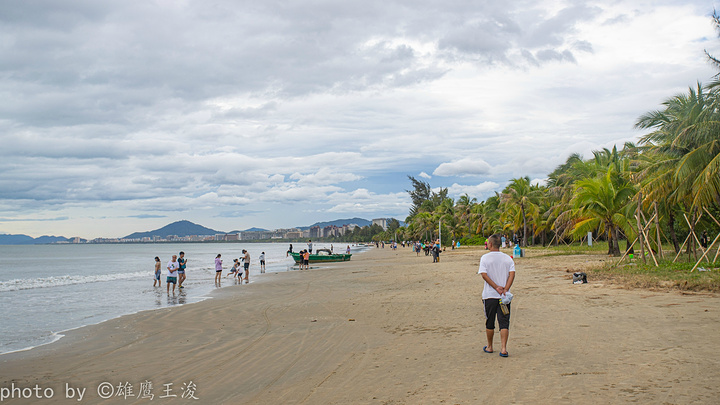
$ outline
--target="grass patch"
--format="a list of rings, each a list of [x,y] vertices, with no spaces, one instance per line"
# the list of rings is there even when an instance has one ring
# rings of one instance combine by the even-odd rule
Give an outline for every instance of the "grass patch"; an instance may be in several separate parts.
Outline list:
[[[550,246],[544,247],[538,246],[534,246],[526,248],[528,252],[533,252],[533,256],[557,256],[583,254],[594,254],[607,253],[608,249],[608,242],[594,242],[592,247],[585,244],[574,243],[569,245]]]
[[[646,263],[641,262],[639,249],[635,249],[635,257],[630,264],[627,258],[620,264],[616,265],[619,257],[606,264],[585,271],[591,280],[605,280],[626,288],[642,288],[667,291],[672,290],[720,293],[720,260],[715,263],[709,263],[704,260],[694,272],[689,272],[695,264],[694,257],[688,258],[687,254],[680,255],[676,263],[671,263],[675,256],[672,246],[663,246],[667,260],[658,259],[659,268],[655,266],[648,254]],[[592,247],[577,244],[547,247],[532,247],[527,249],[534,257],[545,256],[559,256],[583,254],[606,254],[608,249],[608,242],[595,242]],[[625,249],[625,244],[621,242],[621,248]],[[699,271],[700,267],[709,271]]]
[[[618,265],[610,264],[591,270],[587,273],[596,279],[608,280],[629,288],[645,288],[657,290],[669,290],[692,291],[720,292],[720,263],[711,264],[705,263],[698,266],[709,270],[690,272],[695,262],[673,263],[669,260],[660,260],[658,268],[649,259],[647,264],[634,260],[631,264],[626,261]]]

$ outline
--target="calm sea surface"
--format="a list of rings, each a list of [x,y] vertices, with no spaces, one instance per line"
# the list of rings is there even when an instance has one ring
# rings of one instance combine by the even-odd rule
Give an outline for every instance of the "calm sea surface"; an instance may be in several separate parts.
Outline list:
[[[247,249],[251,256],[250,283],[263,281],[263,275],[259,274],[259,254],[265,251],[267,272],[282,272],[296,269],[291,257],[285,257],[289,243],[186,243],[178,244],[153,244],[111,244],[0,246],[0,354],[25,349],[52,342],[60,338],[63,331],[140,311],[197,302],[208,297],[210,292],[217,288],[214,284],[214,258],[220,253],[223,259],[224,277],[232,266],[233,258],[241,257],[241,249]],[[186,288],[168,296],[165,283],[167,261],[183,250],[188,263]],[[154,256],[159,256],[162,263],[162,288],[153,288]],[[336,252],[343,252],[348,245],[338,243],[333,247]],[[222,286],[234,285],[232,278],[224,278]],[[330,244],[313,244],[313,249],[325,247],[330,248]],[[294,244],[294,252],[304,248],[306,244]],[[353,253],[359,252],[358,247],[351,246]]]

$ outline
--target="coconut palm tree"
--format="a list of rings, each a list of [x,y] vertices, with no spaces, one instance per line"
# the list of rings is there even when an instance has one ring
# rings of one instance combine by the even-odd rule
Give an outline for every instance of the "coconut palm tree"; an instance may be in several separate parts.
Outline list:
[[[502,202],[506,205],[515,205],[519,207],[522,220],[523,228],[522,243],[523,247],[527,247],[527,211],[536,209],[536,205],[540,195],[537,189],[532,187],[530,183],[530,177],[524,177],[512,179],[510,183],[505,189],[501,195]]]
[[[630,184],[614,182],[614,169],[609,169],[605,176],[585,179],[576,182],[575,193],[572,203],[576,213],[577,221],[572,230],[573,235],[578,238],[590,231],[597,229],[602,233],[607,233],[609,245],[608,255],[620,256],[618,237],[619,227],[628,228],[627,216],[623,214],[623,210],[631,200],[636,192],[634,187]]]
[[[477,204],[477,198],[470,198],[467,193],[460,197],[456,203],[455,208],[456,214],[460,220],[464,222],[469,232],[472,228],[471,224],[477,215],[473,209]]]
[[[635,126],[642,129],[653,129],[652,133],[642,136],[639,143],[646,146],[646,150],[653,155],[654,159],[641,173],[640,177],[646,181],[645,187],[650,195],[654,193],[668,197],[677,202],[684,201],[697,208],[707,207],[712,204],[720,204],[720,88],[716,91],[708,91],[699,82],[696,89],[690,88],[687,94],[679,94],[663,102],[665,109],[649,112],[640,117]]]

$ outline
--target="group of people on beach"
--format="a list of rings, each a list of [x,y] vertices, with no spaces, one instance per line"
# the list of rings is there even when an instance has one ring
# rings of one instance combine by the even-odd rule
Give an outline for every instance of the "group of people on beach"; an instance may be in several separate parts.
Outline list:
[[[240,282],[245,281],[246,284],[249,284],[250,253],[244,249],[242,251],[243,257],[233,259],[233,265],[230,271],[226,276],[226,278],[232,275],[234,279],[237,278]],[[216,272],[216,284],[220,283],[222,271],[222,261],[221,256],[219,253],[215,260]],[[265,273],[266,268],[265,255],[264,251],[259,255],[260,269],[260,273]]]
[[[173,255],[171,260],[167,264],[166,288],[169,295],[171,284],[173,295],[177,284],[179,289],[184,289],[183,283],[187,280],[186,273],[188,260],[185,258],[185,254],[182,250],[178,255]],[[250,255],[248,251],[244,249],[242,251],[243,256],[238,259],[234,259],[234,264],[231,270],[225,277],[232,275],[241,282],[249,283],[249,277]],[[153,287],[161,287],[162,265],[160,258],[155,256],[154,280]],[[222,264],[222,255],[218,254],[215,259],[215,283],[219,285],[223,269]],[[265,251],[259,256],[260,264],[260,272],[264,274],[266,269],[265,256]]]
[[[184,288],[183,284],[186,279],[187,260],[183,251],[182,251],[177,255],[173,255],[171,260],[168,262],[167,267],[166,287],[169,295],[170,290],[170,286],[172,283],[172,290],[174,295],[176,284],[180,290]],[[154,282],[153,286],[161,287],[161,272],[162,274],[161,265],[162,267],[161,260],[156,255],[155,259]]]
[[[413,250],[416,254],[418,257],[420,253],[423,250],[426,256],[431,255],[433,259],[433,263],[436,263],[440,261],[440,254],[442,251],[442,249],[439,238],[435,242],[425,241],[427,242],[416,241],[411,245]]]

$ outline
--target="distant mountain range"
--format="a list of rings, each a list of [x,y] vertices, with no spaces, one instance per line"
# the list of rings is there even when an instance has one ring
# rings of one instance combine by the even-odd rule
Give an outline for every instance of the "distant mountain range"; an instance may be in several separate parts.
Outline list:
[[[21,245],[44,244],[63,242],[67,242],[70,240],[64,237],[50,236],[42,236],[37,238],[33,238],[26,235],[22,235],[0,234],[0,245]]]
[[[173,235],[181,237],[193,235],[207,235],[224,234],[225,232],[214,230],[191,222],[186,220],[182,220],[167,225],[161,228],[155,230],[144,232],[136,232],[125,237],[122,239],[141,239],[141,238],[157,236],[164,238]]]
[[[136,232],[121,239],[140,239],[146,237],[158,236],[164,238],[173,235],[180,237],[196,235],[209,235],[256,231],[266,231],[266,229],[253,227],[242,231],[237,230],[229,232],[225,232],[211,229],[191,222],[186,220],[182,220],[167,225],[161,228],[155,230],[143,232]],[[61,236],[43,236],[35,238],[25,235],[20,235],[0,234],[0,245],[22,245],[43,244],[69,242],[69,239]],[[360,218],[352,218],[321,222],[317,222],[312,225],[297,227],[298,229],[305,230],[315,226],[322,228],[332,225],[340,227],[350,224],[355,224],[361,227],[372,225],[372,221]],[[82,242],[86,242],[83,238]]]
[[[315,226],[319,226],[321,228],[334,225],[335,226],[341,227],[344,225],[355,224],[361,227],[372,225],[372,221],[360,218],[352,218],[350,219],[340,219],[332,221],[322,222],[318,222],[312,225],[308,226],[301,227],[297,227],[298,229],[305,230],[309,229]]]

